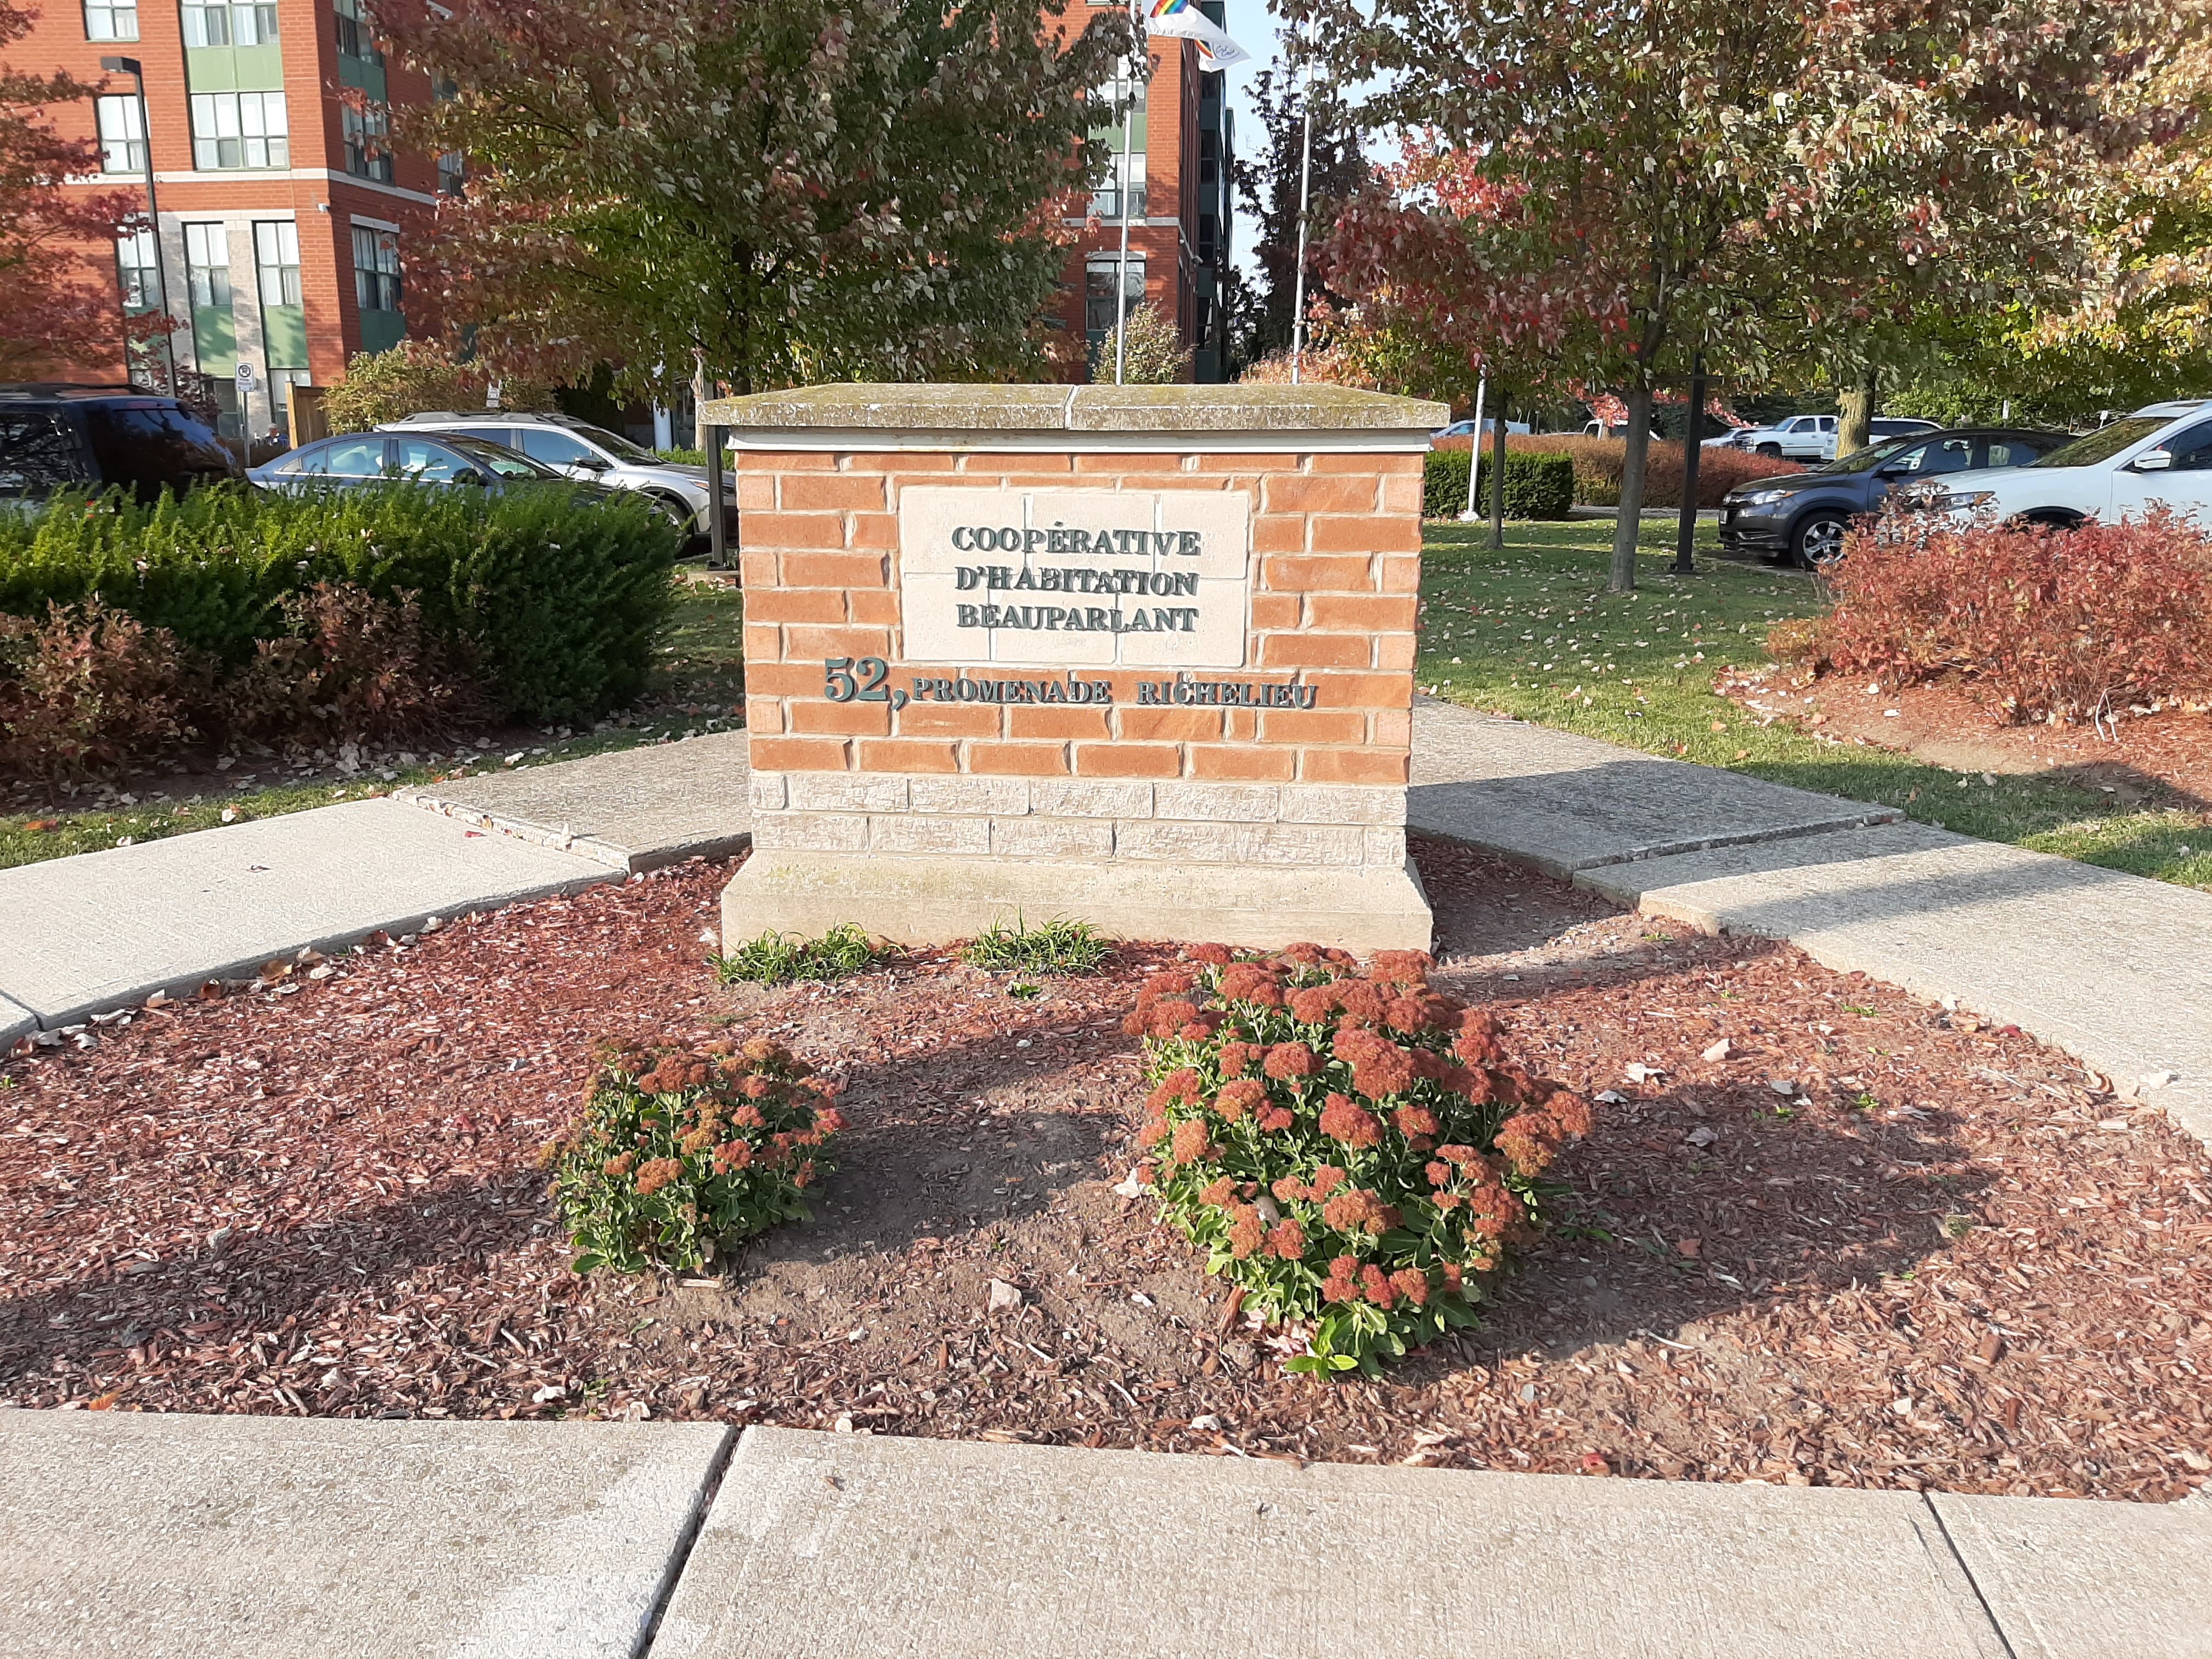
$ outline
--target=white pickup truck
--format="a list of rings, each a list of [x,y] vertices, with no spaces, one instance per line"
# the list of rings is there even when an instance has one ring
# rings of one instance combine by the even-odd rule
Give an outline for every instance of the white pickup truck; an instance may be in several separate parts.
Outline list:
[[[1795,416],[1772,426],[1735,434],[1735,447],[1754,453],[1809,464],[1836,460],[1840,416],[1815,414]],[[1870,422],[1871,442],[1942,430],[1936,422],[1911,418],[1877,417]]]

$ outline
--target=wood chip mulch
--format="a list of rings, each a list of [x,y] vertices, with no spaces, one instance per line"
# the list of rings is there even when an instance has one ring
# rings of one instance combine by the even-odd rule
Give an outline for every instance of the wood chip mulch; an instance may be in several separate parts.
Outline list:
[[[1278,1457],[2173,1500],[2212,1474],[2212,1158],[2053,1049],[1766,944],[1691,937],[1462,848],[1419,848],[1445,950],[1439,986],[1500,1011],[1528,1063],[1611,1099],[1564,1171],[1574,1189],[1557,1230],[1495,1293],[1486,1327],[1369,1382],[1285,1380],[1267,1346],[1141,1201],[1118,1197],[1139,1092],[1134,1046],[1117,1025],[1153,952],[1091,979],[1048,979],[1035,1000],[940,954],[911,957],[833,988],[721,988],[703,967],[726,866],[702,863],[455,923],[416,942],[346,957],[331,977],[156,1010],[0,1067],[0,1404],[366,1416],[694,1418]],[[568,1119],[599,1037],[692,1036],[722,1029],[773,1032],[845,1080],[852,1128],[816,1219],[753,1243],[724,1274],[693,1282],[574,1277],[532,1160]]]

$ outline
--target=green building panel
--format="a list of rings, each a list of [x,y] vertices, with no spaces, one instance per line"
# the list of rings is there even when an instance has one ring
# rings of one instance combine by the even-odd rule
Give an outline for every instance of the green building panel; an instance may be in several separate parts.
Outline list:
[[[270,369],[306,369],[309,365],[305,313],[302,306],[264,305],[263,313],[265,365]]]
[[[185,52],[189,90],[200,93],[224,91],[280,91],[283,89],[283,63],[281,46],[186,47]]]

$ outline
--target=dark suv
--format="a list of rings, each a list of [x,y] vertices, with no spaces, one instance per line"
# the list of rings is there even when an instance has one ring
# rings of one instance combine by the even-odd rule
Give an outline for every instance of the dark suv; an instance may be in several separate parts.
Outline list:
[[[1852,518],[1880,511],[1892,489],[1945,473],[2027,465],[2071,441],[2068,434],[2031,429],[1965,428],[1893,438],[1802,473],[1754,479],[1731,489],[1722,501],[1719,534],[1724,550],[1818,568],[1838,557]]]
[[[127,387],[36,384],[0,386],[0,500],[40,500],[61,489],[131,488],[142,501],[153,501],[165,485],[179,495],[195,484],[244,477],[240,460],[216,433],[175,398]]]

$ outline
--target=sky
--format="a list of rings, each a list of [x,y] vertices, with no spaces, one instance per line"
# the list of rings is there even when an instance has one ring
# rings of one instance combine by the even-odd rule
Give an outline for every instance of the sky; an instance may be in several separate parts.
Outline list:
[[[1233,114],[1237,154],[1246,157],[1256,155],[1263,143],[1264,130],[1250,101],[1250,90],[1261,71],[1279,64],[1282,51],[1279,20],[1261,0],[1224,0],[1225,27],[1231,39],[1252,56],[1247,63],[1225,71],[1224,82]],[[1241,191],[1237,194],[1231,245],[1233,260],[1249,279],[1256,279],[1257,269],[1251,256],[1259,226]]]

